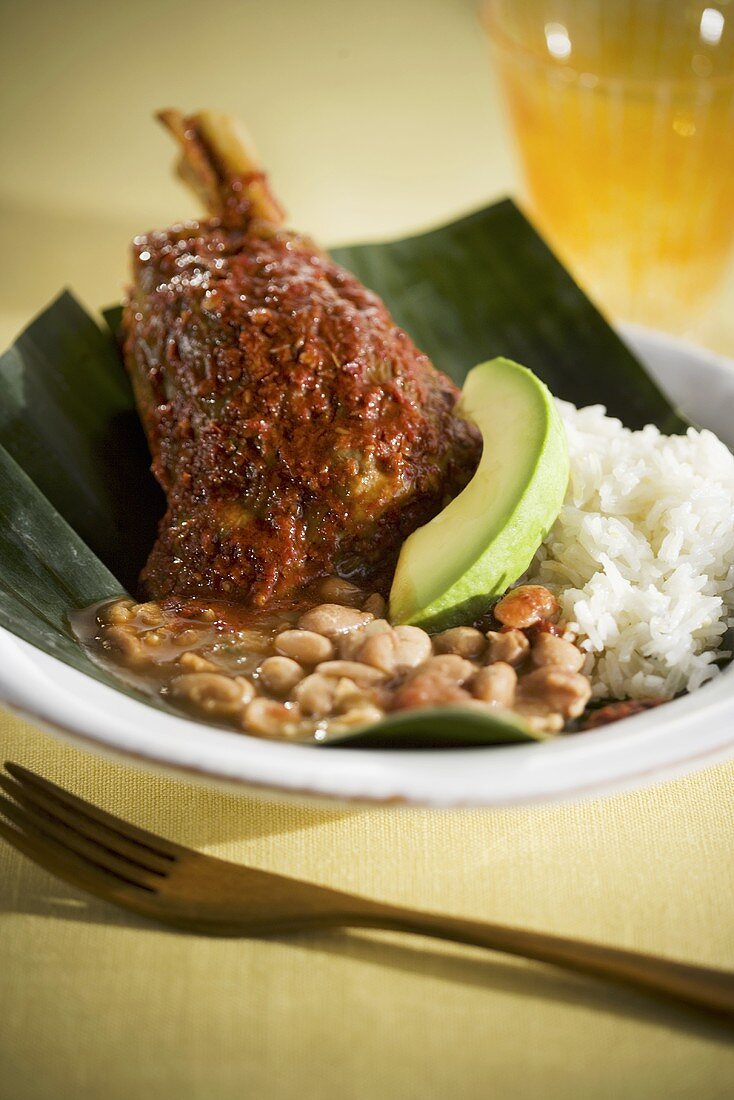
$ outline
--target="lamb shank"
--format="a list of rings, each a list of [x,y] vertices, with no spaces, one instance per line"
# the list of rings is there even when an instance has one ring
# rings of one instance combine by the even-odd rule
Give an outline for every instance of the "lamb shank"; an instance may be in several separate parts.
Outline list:
[[[167,509],[140,583],[146,597],[159,599],[174,595],[216,595],[255,607],[290,598],[303,584],[332,573],[386,590],[403,540],[432,517],[467,483],[477,464],[481,444],[477,431],[454,414],[458,391],[398,327],[380,299],[309,240],[283,228],[283,215],[248,141],[231,117],[205,111],[189,117],[167,110],[159,116],[181,145],[180,174],[202,195],[210,217],[134,238],[133,279],[122,318],[124,356],[153,458],[153,470],[167,496]]]

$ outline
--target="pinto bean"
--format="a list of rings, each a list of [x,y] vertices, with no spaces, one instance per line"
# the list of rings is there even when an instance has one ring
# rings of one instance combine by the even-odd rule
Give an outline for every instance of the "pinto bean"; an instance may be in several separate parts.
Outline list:
[[[478,699],[505,709],[511,708],[513,704],[517,682],[517,674],[510,664],[503,662],[496,662],[478,670],[471,683],[472,694]]]
[[[393,629],[397,640],[395,657],[397,670],[402,671],[418,667],[431,656],[432,648],[430,636],[421,628],[409,625],[399,625]]]
[[[201,672],[184,673],[173,679],[170,684],[173,695],[184,700],[210,717],[233,717],[239,715],[242,708],[254,695],[254,690],[249,682],[242,677],[234,678],[217,673]]]
[[[375,634],[366,637],[354,655],[356,660],[379,670],[390,676],[396,671],[396,657],[397,639],[393,631]]]
[[[530,647],[527,637],[521,630],[514,629],[500,632],[492,631],[487,632],[486,637],[488,642],[487,657],[487,663],[490,664],[498,661],[506,663],[515,667],[522,663],[528,655]]]
[[[522,629],[528,628],[542,619],[553,619],[559,612],[559,605],[554,595],[547,588],[537,585],[523,585],[509,591],[494,607],[493,612],[496,619],[505,626]]]
[[[474,676],[476,668],[471,662],[454,654],[442,654],[431,657],[420,666],[418,673],[423,673],[440,677],[458,684],[463,684]]]
[[[364,591],[353,583],[336,576],[330,576],[322,580],[318,586],[318,591],[322,600],[326,602],[355,607],[360,605],[364,598]]]
[[[563,729],[565,722],[562,714],[556,712],[541,703],[517,702],[513,708],[515,712],[533,732],[542,733],[554,733],[559,732]]]
[[[148,657],[137,632],[132,626],[122,624],[109,627],[104,634],[104,640],[107,646],[126,664],[133,665],[144,662]]]
[[[348,633],[340,635],[336,642],[340,658],[346,660],[355,660],[360,649],[367,638],[384,633],[391,634],[393,629],[385,619],[374,619],[363,626]]]
[[[145,626],[158,626],[163,622],[164,614],[160,606],[152,602],[133,605],[131,609],[133,615]]]
[[[255,697],[255,689],[251,681],[244,676],[236,676],[232,678],[239,687],[241,692],[241,698],[243,703],[247,703]]]
[[[574,645],[568,641],[549,633],[540,633],[532,644],[531,661],[537,667],[553,666],[572,672],[579,672],[584,665],[585,655]]]
[[[472,627],[461,626],[448,629],[434,636],[432,640],[434,649],[437,654],[454,654],[467,659],[477,659],[483,652],[486,645],[486,639],[480,631]]]
[[[133,601],[129,599],[120,599],[107,604],[98,611],[97,616],[97,620],[100,624],[107,625],[119,625],[127,623],[132,617],[132,613]]]
[[[279,737],[297,732],[300,714],[296,708],[288,707],[281,702],[263,697],[256,697],[248,704],[242,715],[241,721],[245,729],[263,736]]]
[[[351,708],[330,723],[329,729],[331,733],[336,734],[365,726],[369,726],[378,722],[384,717],[384,713],[379,707],[369,703],[362,703]]]
[[[317,672],[306,677],[295,686],[294,696],[304,713],[316,717],[325,717],[331,713],[333,706],[337,683],[335,679],[324,676]]]
[[[391,701],[391,709],[397,710],[448,705],[468,701],[472,697],[456,681],[431,672],[420,670],[398,688]]]
[[[372,621],[374,617],[371,613],[333,603],[324,603],[304,613],[299,619],[297,624],[299,629],[313,631],[332,639],[361,627]]]
[[[348,637],[355,639],[355,645],[341,646],[343,654],[349,653],[350,658],[380,669],[388,675],[393,675],[418,666],[431,655],[431,644],[429,636],[420,628],[409,626],[399,626],[393,629],[385,622],[385,629],[374,629],[381,620],[377,620],[357,634]]]
[[[364,689],[357,684],[354,680],[346,677],[342,677],[336,681],[332,704],[333,710],[340,713],[344,713],[356,705],[368,702]]]
[[[300,664],[288,657],[277,655],[266,658],[260,666],[259,671],[260,680],[269,691],[279,695],[286,695],[304,678],[305,674]]]
[[[324,677],[335,678],[348,677],[360,686],[376,684],[384,680],[386,675],[382,670],[358,661],[335,660],[321,663],[317,668],[317,673]]]
[[[565,717],[578,717],[582,712],[591,695],[591,686],[589,680],[577,672],[572,672],[562,668],[551,666],[545,666],[528,673],[520,678],[518,692],[519,698],[522,702],[539,703],[560,714]]]
[[[384,617],[387,605],[386,601],[382,595],[378,593],[372,593],[363,604],[363,610],[367,611],[374,615],[378,619]]]
[[[322,661],[331,659],[334,655],[334,644],[323,635],[309,630],[292,629],[283,631],[276,636],[274,643],[274,647],[277,653],[306,665],[312,665]]]

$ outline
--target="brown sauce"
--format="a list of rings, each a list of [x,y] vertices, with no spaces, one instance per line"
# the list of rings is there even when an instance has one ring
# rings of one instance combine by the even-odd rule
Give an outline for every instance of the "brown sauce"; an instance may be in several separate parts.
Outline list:
[[[491,713],[514,711],[537,731],[560,732],[582,713],[590,696],[590,683],[581,671],[584,658],[555,614],[553,597],[545,590],[531,585],[497,605],[494,623],[461,626],[430,636],[417,626],[392,626],[385,617],[385,599],[342,579],[330,576],[304,590],[297,603],[263,610],[193,596],[139,604],[128,598],[102,602],[72,616],[74,630],[94,659],[138,689],[200,719],[257,736],[316,743],[377,722],[391,711],[456,705]]]

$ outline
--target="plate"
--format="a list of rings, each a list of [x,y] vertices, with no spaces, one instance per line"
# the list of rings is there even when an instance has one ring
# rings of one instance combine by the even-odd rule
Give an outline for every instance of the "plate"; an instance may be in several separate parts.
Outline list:
[[[52,732],[84,746],[135,762],[246,792],[348,802],[444,807],[469,806],[503,806],[582,798],[661,781],[734,756],[734,666],[693,694],[608,727],[539,744],[456,750],[387,750],[289,745],[216,729],[158,711],[92,680],[0,629],[0,700]],[[622,334],[671,396],[692,420],[715,431],[729,446],[734,446],[734,362],[662,334],[628,325]]]

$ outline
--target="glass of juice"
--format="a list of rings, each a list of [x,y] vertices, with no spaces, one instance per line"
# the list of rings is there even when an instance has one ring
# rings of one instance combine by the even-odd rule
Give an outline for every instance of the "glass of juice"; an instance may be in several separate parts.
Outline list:
[[[542,233],[598,303],[615,317],[679,331],[695,327],[732,256],[734,240],[734,0],[486,0],[482,10],[525,175],[530,212]]]

